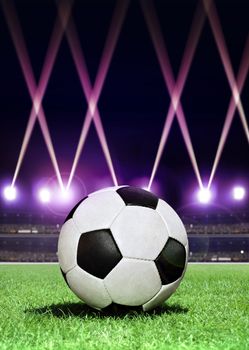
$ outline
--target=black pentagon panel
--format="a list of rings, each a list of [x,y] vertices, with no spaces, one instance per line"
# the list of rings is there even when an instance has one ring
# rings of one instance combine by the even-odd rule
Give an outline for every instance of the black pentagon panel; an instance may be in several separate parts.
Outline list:
[[[102,229],[89,232],[82,234],[79,240],[77,254],[77,265],[87,272],[99,278],[105,278],[108,274],[118,263],[122,258],[122,256],[113,238],[111,231],[108,229]]]
[[[123,187],[118,189],[117,192],[121,197],[125,203],[126,205],[133,206],[141,206],[156,209],[158,203],[158,199],[155,195],[150,192],[140,188],[133,187],[127,186],[129,187]]]
[[[186,254],[185,247],[181,243],[174,239],[169,238],[166,244],[160,254],[155,261],[161,280],[163,285],[171,283],[175,281],[180,278],[183,272],[185,266],[186,258]]]
[[[73,217],[73,215],[76,210],[81,203],[89,197],[87,196],[85,197],[76,204],[69,213],[66,218],[64,222],[64,223]]]
[[[64,279],[68,286],[69,286],[66,276],[66,275],[61,268],[60,268],[62,275]]]

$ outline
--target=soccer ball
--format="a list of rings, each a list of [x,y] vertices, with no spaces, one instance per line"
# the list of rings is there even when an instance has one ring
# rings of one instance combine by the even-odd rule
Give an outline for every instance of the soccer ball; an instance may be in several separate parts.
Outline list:
[[[186,270],[188,255],[188,242],[186,232],[181,220],[176,213],[167,203],[148,191],[138,188],[127,186],[119,186],[100,190],[89,195],[78,203],[69,214],[62,227],[59,238],[58,247],[58,257],[62,273],[70,289],[81,299],[90,306],[97,309],[102,309],[113,303],[128,306],[141,306],[144,311],[152,309],[162,303],[173,294],[180,283]]]

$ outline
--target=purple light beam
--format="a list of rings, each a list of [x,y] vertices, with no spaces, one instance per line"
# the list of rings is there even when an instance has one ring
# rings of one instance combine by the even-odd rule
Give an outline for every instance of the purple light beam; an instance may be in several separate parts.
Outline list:
[[[88,102],[88,107],[81,132],[73,163],[67,185],[67,188],[69,188],[77,167],[79,160],[89,129],[92,119],[93,119],[100,142],[115,186],[119,185],[118,184],[105,134],[97,105],[110,64],[121,28],[125,17],[129,2],[120,0],[117,4],[113,17],[105,45],[95,82],[94,87],[92,88],[83,53],[77,33],[74,24],[71,19],[66,29],[66,33],[68,41],[84,93]]]
[[[177,80],[177,82],[175,82],[169,58],[160,27],[158,18],[154,7],[152,1],[140,1],[148,27],[157,55],[164,78],[167,87],[171,97],[171,103],[166,118],[158,149],[148,187],[150,189],[154,179],[171,127],[175,114],[177,115],[177,119],[183,136],[198,183],[201,189],[203,186],[191,139],[184,114],[181,104],[180,99],[187,77],[193,58],[194,53],[204,24],[205,16],[203,9],[198,5],[193,21],[183,57]]]
[[[49,153],[52,163],[54,167],[58,182],[62,190],[64,187],[58,164],[44,112],[42,106],[42,100],[46,90],[47,86],[55,61],[63,34],[63,30],[59,18],[56,21],[44,63],[38,87],[37,88],[24,38],[14,5],[10,0],[2,2],[3,7],[6,19],[18,57],[25,79],[31,98],[33,103],[25,133],[20,152],[17,163],[12,182],[12,187],[14,186],[30,139],[37,116]],[[71,11],[72,1],[60,2],[60,6],[63,6],[67,19]]]

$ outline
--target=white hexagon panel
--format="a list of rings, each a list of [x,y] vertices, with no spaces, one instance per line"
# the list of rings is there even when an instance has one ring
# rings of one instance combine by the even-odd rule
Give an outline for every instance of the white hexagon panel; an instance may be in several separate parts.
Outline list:
[[[74,219],[69,219],[63,224],[59,238],[58,243],[58,257],[60,266],[63,272],[65,273],[74,267],[77,263],[77,252],[78,244],[81,234],[79,230],[77,228],[73,220]]]
[[[118,214],[125,206],[124,202],[118,194],[114,191],[108,191],[104,192],[99,192],[87,198],[77,207],[75,211],[72,215],[74,221],[81,233],[101,229],[110,228],[113,221]]]
[[[164,201],[160,199],[159,200],[156,209],[156,210],[164,221],[167,226],[169,234],[169,236],[177,240],[183,244],[184,246],[188,243],[186,231],[184,226],[181,220],[175,211]]]
[[[168,238],[168,231],[164,221],[156,211],[156,210],[150,208],[135,206],[126,206],[120,213],[113,222],[111,226],[111,232],[123,256],[129,258],[133,258],[149,260],[154,260],[159,255],[165,244]]]
[[[97,194],[105,192],[115,192],[119,189],[124,187],[128,187],[127,185],[124,185],[120,186],[113,186],[104,188],[96,191],[89,194],[88,196],[91,197]]]
[[[123,258],[107,276],[104,281],[107,291],[114,303],[132,306],[138,306],[145,303],[158,293],[161,287],[161,280],[154,262],[150,261]]]
[[[66,274],[66,280],[72,290],[78,297],[84,301],[89,305],[95,308],[100,309],[106,307],[112,303],[112,301],[105,287],[103,280],[96,277],[90,274],[83,270],[78,266],[76,266]]]
[[[144,311],[148,311],[156,307],[161,304],[171,296],[175,291],[179,285],[181,281],[182,278],[179,278],[179,279],[167,285],[163,285],[160,290],[153,298],[143,305],[143,309]]]

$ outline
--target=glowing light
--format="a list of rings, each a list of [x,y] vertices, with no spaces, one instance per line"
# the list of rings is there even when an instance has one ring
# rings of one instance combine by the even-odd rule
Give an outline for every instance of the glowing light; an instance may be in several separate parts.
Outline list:
[[[172,94],[172,101],[171,99],[175,112],[177,111],[177,110],[179,99],[175,92]]]
[[[203,204],[208,204],[211,200],[212,196],[211,191],[207,188],[201,188],[203,189],[199,189],[199,191],[197,193],[197,197],[199,202]]]
[[[239,201],[244,199],[246,192],[244,187],[240,186],[235,186],[233,189],[233,196],[234,200],[235,200]]]
[[[17,197],[17,191],[15,187],[11,186],[8,186],[4,188],[3,192],[4,198],[8,201],[14,201]]]
[[[64,202],[68,202],[72,200],[73,194],[71,188],[69,189],[65,189],[61,190],[59,194],[59,198]]]
[[[39,194],[39,198],[42,203],[49,203],[51,199],[51,194],[48,188],[42,188],[41,190],[40,188]]]
[[[38,115],[40,107],[40,102],[37,96],[36,95],[33,101],[33,105],[36,113],[36,115]]]
[[[94,116],[96,105],[95,101],[92,99],[90,99],[89,106],[90,111],[92,116]]]

